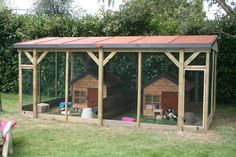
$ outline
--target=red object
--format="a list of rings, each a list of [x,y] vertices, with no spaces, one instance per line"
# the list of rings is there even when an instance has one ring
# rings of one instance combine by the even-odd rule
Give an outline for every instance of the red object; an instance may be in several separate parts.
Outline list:
[[[168,108],[172,108],[176,114],[177,112],[178,114],[178,93],[176,92],[162,92],[162,107],[164,111],[165,112]]]
[[[8,122],[9,124],[9,121],[2,121],[0,122],[1,124],[1,129],[0,127],[1,131],[2,132],[3,132]],[[13,129],[15,127],[16,123],[16,121],[12,121],[11,125],[11,129]],[[6,135],[2,135],[3,140],[5,141],[6,139]]]
[[[122,116],[121,121],[128,122],[135,122],[135,118],[129,117],[123,117]]]
[[[26,47],[35,46],[41,46],[45,47],[54,45],[58,45],[61,47],[68,47],[76,45],[80,45],[82,47],[87,47],[93,46],[99,48],[104,46],[102,45],[120,45],[120,44],[128,46],[133,45],[139,45],[146,44],[144,45],[157,44],[162,44],[162,46],[169,45],[181,45],[192,44],[194,45],[199,44],[210,45],[216,41],[217,37],[216,35],[188,35],[184,36],[119,36],[97,37],[47,37],[38,39],[14,44],[15,49],[16,48],[24,46]]]
[[[96,88],[88,88],[88,106],[89,108],[93,108],[93,107],[97,106],[98,102],[97,104],[98,96],[98,89]]]

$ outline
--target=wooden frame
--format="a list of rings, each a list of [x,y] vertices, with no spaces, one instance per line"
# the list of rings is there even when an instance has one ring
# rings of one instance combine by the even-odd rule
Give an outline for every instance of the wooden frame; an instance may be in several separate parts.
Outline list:
[[[142,98],[141,94],[142,78],[142,52],[139,52],[138,55],[138,82],[137,97],[137,127],[140,127],[140,123],[141,111],[141,96]]]
[[[20,49],[18,50],[19,60],[19,108],[21,111],[22,103],[22,69],[33,69],[33,113],[34,117],[38,117],[37,108],[38,87],[37,82],[37,72],[38,65],[47,54],[49,52],[53,52],[57,51],[55,58],[55,66],[56,72],[57,70],[57,52],[66,52],[66,67],[65,90],[65,108],[66,112],[65,117],[66,121],[68,121],[68,110],[67,106],[68,100],[68,91],[69,83],[68,85],[69,65],[69,56],[70,52],[86,52],[94,61],[98,66],[98,124],[103,126],[103,88],[102,88],[104,76],[103,77],[104,66],[119,52],[125,53],[126,52],[133,52],[138,53],[138,79],[137,102],[137,126],[140,127],[141,106],[142,100],[141,102],[142,74],[142,53],[162,53],[164,52],[169,59],[179,68],[179,85],[178,90],[179,94],[178,105],[178,113],[179,117],[178,122],[178,129],[181,130],[185,127],[183,123],[184,109],[184,94],[185,74],[185,70],[196,71],[204,71],[204,98],[203,102],[204,106],[203,117],[203,126],[206,131],[208,128],[208,101],[209,69],[209,49],[204,49],[200,50],[196,49],[148,49],[104,49],[101,48],[97,49],[36,49],[30,50]],[[206,53],[206,65],[189,65],[201,52]],[[26,65],[21,63],[21,59],[22,51],[32,63],[32,65]],[[213,51],[214,55],[214,59],[213,66],[214,70],[212,79],[216,80],[216,71],[217,53]],[[215,111],[215,106],[216,100],[215,96],[216,92],[216,84],[214,81],[213,86],[213,95],[212,93],[213,99],[212,103],[213,105],[213,114]],[[184,62],[184,53],[187,52],[195,52]],[[55,73],[55,88],[57,89],[57,72]],[[179,59],[176,59],[173,55],[173,53],[179,53]],[[110,52],[110,54],[104,59],[104,52]],[[37,52],[43,52],[39,58],[37,56]],[[34,52],[32,57],[29,51]],[[98,58],[97,56],[93,53],[98,53]],[[57,91],[56,89],[55,96],[57,96]],[[73,60],[71,60],[71,65],[73,64]],[[73,75],[71,73],[71,78]]]

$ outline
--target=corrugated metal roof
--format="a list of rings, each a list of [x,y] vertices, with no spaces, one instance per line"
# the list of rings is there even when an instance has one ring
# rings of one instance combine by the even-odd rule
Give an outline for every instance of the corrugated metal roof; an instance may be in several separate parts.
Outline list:
[[[27,49],[34,48],[48,48],[46,49],[55,48],[63,48],[67,49],[80,48],[101,48],[99,47],[108,48],[211,48],[214,42],[216,41],[217,37],[216,35],[193,35],[189,36],[130,36],[96,37],[49,37],[17,43],[14,44],[14,48],[29,48]]]

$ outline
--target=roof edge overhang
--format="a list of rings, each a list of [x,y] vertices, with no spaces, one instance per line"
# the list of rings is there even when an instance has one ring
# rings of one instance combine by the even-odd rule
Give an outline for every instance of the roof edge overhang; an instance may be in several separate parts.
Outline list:
[[[21,49],[96,49],[100,48],[107,49],[123,49],[127,48],[134,49],[148,49],[152,48],[161,49],[168,49],[166,48],[173,49],[211,49],[213,46],[213,44],[105,44],[101,45],[98,47],[97,48],[95,44],[81,44],[83,45],[77,44],[21,44],[17,43],[13,45],[14,48]]]

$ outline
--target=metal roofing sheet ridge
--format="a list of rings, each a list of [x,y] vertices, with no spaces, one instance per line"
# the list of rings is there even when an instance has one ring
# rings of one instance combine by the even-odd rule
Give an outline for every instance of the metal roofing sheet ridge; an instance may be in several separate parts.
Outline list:
[[[141,37],[130,42],[127,42],[130,44],[137,41],[147,37],[148,36],[139,36]]]
[[[75,37],[73,38],[77,38],[76,39],[69,41],[63,42],[63,44],[65,44],[76,41],[81,40],[86,38],[88,37]]]
[[[54,38],[52,39],[47,40],[45,41],[37,42],[34,44],[38,44],[50,41],[56,40],[62,38],[60,37],[54,37],[56,38],[50,37],[49,38]]]
[[[182,36],[181,35],[177,36],[176,37],[176,38],[167,43],[172,43],[176,40]]]
[[[49,39],[44,41],[48,41],[53,40],[52,38],[56,39],[55,38],[57,39],[58,38],[60,37],[43,37],[41,38],[35,39],[21,42],[16,43],[13,45],[17,45],[21,44],[19,45],[26,44],[29,42],[35,41],[39,40],[46,39],[48,38]],[[38,42],[34,43],[34,44],[38,44],[36,43]]]
[[[108,37],[110,36],[104,36],[108,38],[97,41],[92,43],[94,44],[98,44],[100,42],[111,39],[112,38],[114,38],[114,36]]]

